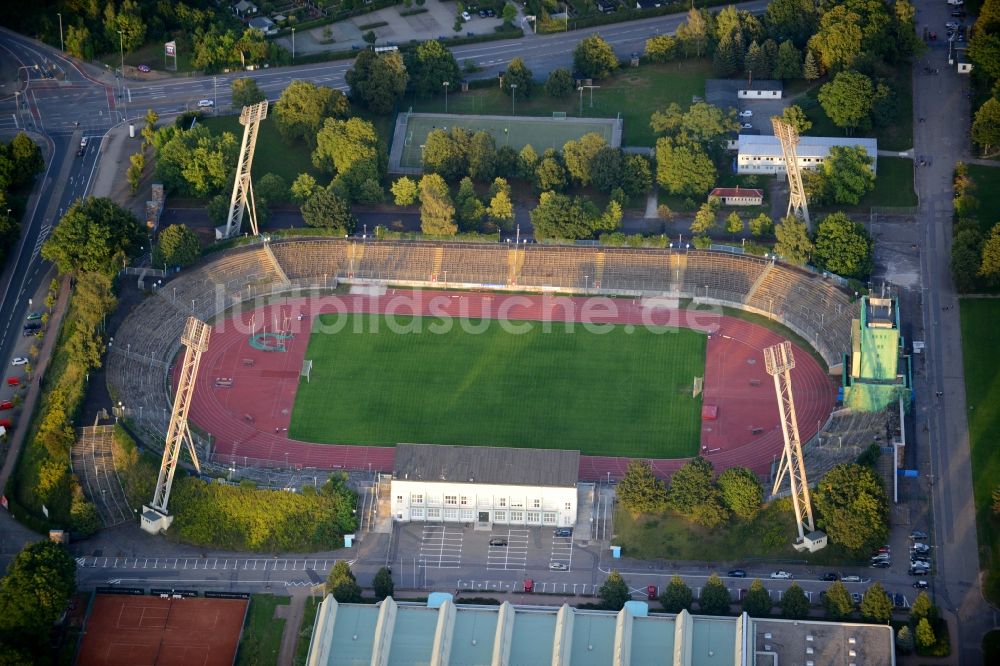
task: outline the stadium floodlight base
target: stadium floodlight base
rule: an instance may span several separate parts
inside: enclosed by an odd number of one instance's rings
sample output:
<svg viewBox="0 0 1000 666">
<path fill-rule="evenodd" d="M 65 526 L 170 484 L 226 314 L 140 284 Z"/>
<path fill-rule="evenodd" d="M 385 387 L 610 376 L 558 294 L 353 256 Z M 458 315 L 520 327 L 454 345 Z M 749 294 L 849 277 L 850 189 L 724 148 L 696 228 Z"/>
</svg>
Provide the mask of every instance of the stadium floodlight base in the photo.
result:
<svg viewBox="0 0 1000 666">
<path fill-rule="evenodd" d="M 812 552 L 816 552 L 826 547 L 828 540 L 826 533 L 817 530 L 807 534 L 793 543 L 795 550 L 799 552 L 805 551 Z"/>
<path fill-rule="evenodd" d="M 140 517 L 140 527 L 149 534 L 156 535 L 164 532 L 169 528 L 175 518 L 171 515 L 166 515 L 148 506 L 144 505 Z"/>
</svg>

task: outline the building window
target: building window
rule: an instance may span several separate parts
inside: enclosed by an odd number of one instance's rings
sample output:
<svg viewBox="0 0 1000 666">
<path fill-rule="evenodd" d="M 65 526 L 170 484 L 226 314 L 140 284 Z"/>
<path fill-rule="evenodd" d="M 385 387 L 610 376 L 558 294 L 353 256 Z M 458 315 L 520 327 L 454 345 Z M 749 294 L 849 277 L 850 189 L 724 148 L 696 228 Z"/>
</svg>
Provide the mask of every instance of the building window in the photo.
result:
<svg viewBox="0 0 1000 666">
<path fill-rule="evenodd" d="M 472 522 L 476 517 L 476 513 L 474 509 L 462 509 L 460 513 L 461 520 L 464 522 Z"/>
<path fill-rule="evenodd" d="M 456 506 L 458 501 L 457 496 L 451 495 L 444 495 L 444 504 L 447 506 Z"/>
<path fill-rule="evenodd" d="M 537 509 L 541 507 L 541 503 L 540 499 L 533 499 L 532 505 L 532 509 L 533 508 Z"/>
<path fill-rule="evenodd" d="M 543 512 L 543 523 L 546 525 L 556 525 L 556 512 Z"/>
<path fill-rule="evenodd" d="M 506 507 L 507 505 L 507 499 L 504 497 L 500 497 L 499 499 L 498 497 L 498 502 L 497 506 L 502 507 Z"/>
<path fill-rule="evenodd" d="M 450 508 L 445 508 L 443 514 L 444 520 L 457 521 L 458 517 L 458 509 Z"/>
<path fill-rule="evenodd" d="M 500 523 L 506 522 L 507 518 L 507 512 L 500 510 L 496 510 L 492 513 L 494 513 L 494 522 L 502 522 Z"/>
<path fill-rule="evenodd" d="M 423 504 L 423 494 L 411 494 L 411 503 L 421 505 Z"/>
<path fill-rule="evenodd" d="M 461 496 L 460 501 L 461 506 L 468 506 L 469 502 L 469 498 L 466 496 Z"/>
<path fill-rule="evenodd" d="M 526 515 L 527 515 L 527 522 L 533 524 L 539 524 L 541 516 L 539 511 L 528 511 Z"/>
<path fill-rule="evenodd" d="M 398 496 L 397 497 L 397 504 L 402 504 L 403 502 L 403 497 L 404 496 L 400 495 Z"/>
<path fill-rule="evenodd" d="M 422 520 L 424 517 L 424 508 L 412 508 L 411 511 L 411 519 L 416 520 Z"/>
<path fill-rule="evenodd" d="M 564 510 L 567 511 L 571 511 L 572 509 L 572 503 L 570 502 L 566 502 L 564 505 Z"/>
<path fill-rule="evenodd" d="M 524 511 L 510 511 L 510 521 L 516 523 L 520 523 L 524 521 Z"/>
<path fill-rule="evenodd" d="M 441 516 L 441 509 L 437 508 L 429 508 L 427 511 L 427 516 L 428 520 L 439 520 Z"/>
</svg>

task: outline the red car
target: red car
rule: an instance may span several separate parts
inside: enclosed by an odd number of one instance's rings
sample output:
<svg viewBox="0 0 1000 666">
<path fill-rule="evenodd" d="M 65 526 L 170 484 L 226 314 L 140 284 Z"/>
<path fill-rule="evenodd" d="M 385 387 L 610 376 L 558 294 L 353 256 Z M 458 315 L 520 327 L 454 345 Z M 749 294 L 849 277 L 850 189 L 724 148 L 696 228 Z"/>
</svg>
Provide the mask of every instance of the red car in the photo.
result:
<svg viewBox="0 0 1000 666">
<path fill-rule="evenodd" d="M 13 409 L 14 404 L 10 401 L 2 401 L 4 402 L 0 402 L 0 411 Z"/>
<path fill-rule="evenodd" d="M 0 419 L 0 427 L 3 427 L 7 429 L 11 429 L 12 428 L 12 424 L 11 420 L 7 419 Z"/>
<path fill-rule="evenodd" d="M 15 377 L 8 377 L 7 382 L 8 386 L 15 387 L 20 385 L 20 381 L 19 378 Z"/>
</svg>

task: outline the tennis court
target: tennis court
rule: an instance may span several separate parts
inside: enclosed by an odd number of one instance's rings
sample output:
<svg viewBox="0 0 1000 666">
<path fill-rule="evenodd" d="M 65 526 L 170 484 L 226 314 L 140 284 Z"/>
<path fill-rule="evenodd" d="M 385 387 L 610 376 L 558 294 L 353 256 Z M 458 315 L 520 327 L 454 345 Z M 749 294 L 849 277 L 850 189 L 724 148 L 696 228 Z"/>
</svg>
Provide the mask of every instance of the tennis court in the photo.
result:
<svg viewBox="0 0 1000 666">
<path fill-rule="evenodd" d="M 418 173 L 422 165 L 422 147 L 425 143 L 428 134 L 435 129 L 449 129 L 459 127 L 475 132 L 482 130 L 492 134 L 498 147 L 509 146 L 519 151 L 529 143 L 540 154 L 549 147 L 560 151 L 567 141 L 577 139 L 587 133 L 598 133 L 613 147 L 621 147 L 622 120 L 614 118 L 579 118 L 557 117 L 469 115 L 417 113 L 402 113 L 398 116 L 391 149 L 389 171 L 401 173 Z"/>
</svg>

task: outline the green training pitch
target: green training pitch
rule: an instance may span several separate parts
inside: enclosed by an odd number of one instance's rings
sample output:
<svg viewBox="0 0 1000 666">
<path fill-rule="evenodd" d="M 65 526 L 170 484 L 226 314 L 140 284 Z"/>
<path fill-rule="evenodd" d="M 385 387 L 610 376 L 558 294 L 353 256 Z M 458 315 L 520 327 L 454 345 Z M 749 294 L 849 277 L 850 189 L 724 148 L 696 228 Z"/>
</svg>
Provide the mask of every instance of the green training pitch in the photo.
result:
<svg viewBox="0 0 1000 666">
<path fill-rule="evenodd" d="M 508 331 L 496 320 L 452 320 L 449 331 L 433 333 L 441 319 L 393 316 L 394 329 L 418 330 L 404 333 L 390 331 L 384 315 L 322 315 L 311 336 L 306 358 L 313 361 L 310 382 L 301 379 L 295 399 L 289 435 L 296 440 L 334 444 L 390 445 L 402 442 L 541 448 L 578 449 L 584 454 L 652 458 L 672 458 L 696 455 L 699 446 L 701 397 L 692 398 L 693 377 L 704 375 L 706 335 L 686 329 L 649 330 L 615 325 L 603 333 L 589 332 L 582 325 L 532 322 L 527 332 Z"/>
<path fill-rule="evenodd" d="M 540 156 L 547 148 L 562 149 L 566 142 L 577 139 L 588 133 L 596 133 L 602 136 L 608 144 L 617 147 L 614 129 L 618 121 L 612 118 L 554 118 L 519 116 L 477 116 L 450 114 L 411 114 L 406 122 L 400 166 L 420 169 L 422 165 L 422 153 L 421 148 L 431 130 L 461 127 L 471 132 L 484 131 L 492 135 L 498 148 L 507 145 L 519 151 L 529 143 Z M 400 119 L 405 118 L 405 114 L 401 114 Z M 620 144 L 620 134 L 616 140 Z"/>
</svg>

